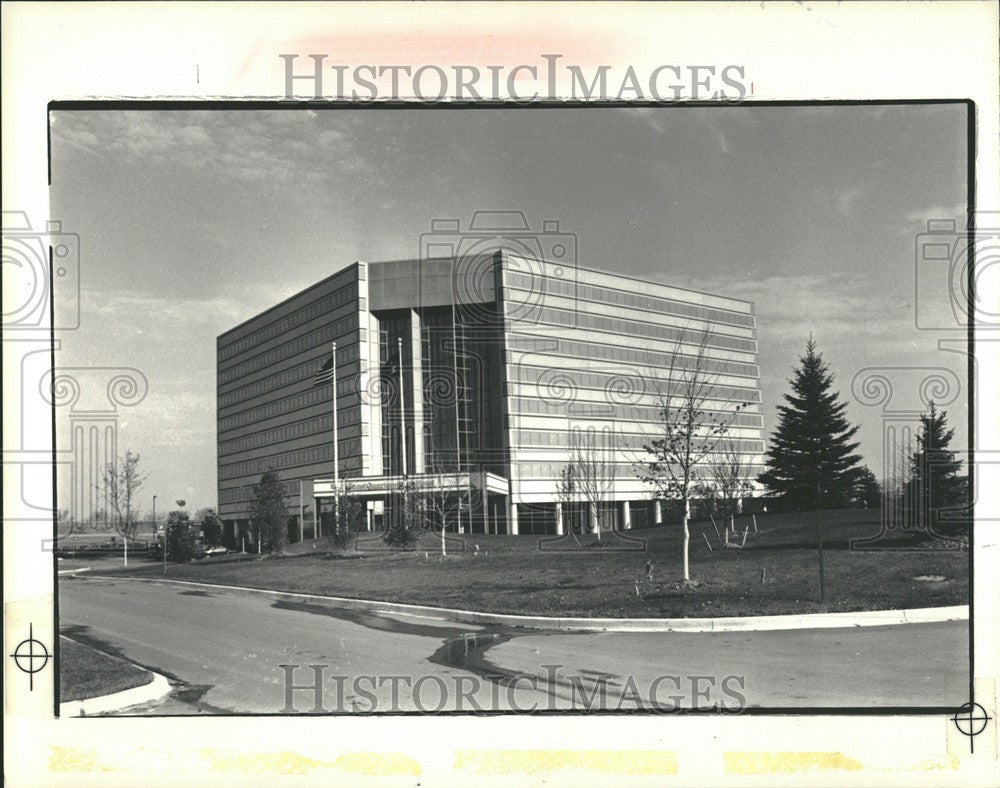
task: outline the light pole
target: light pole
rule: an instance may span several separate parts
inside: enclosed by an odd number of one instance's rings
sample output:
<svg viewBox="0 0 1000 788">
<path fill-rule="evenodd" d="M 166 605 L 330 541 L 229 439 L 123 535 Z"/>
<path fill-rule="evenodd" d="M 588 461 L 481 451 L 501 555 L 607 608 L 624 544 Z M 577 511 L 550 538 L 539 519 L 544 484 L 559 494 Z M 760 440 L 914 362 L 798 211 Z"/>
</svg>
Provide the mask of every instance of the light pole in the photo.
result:
<svg viewBox="0 0 1000 788">
<path fill-rule="evenodd" d="M 403 483 L 403 507 L 401 522 L 404 528 L 409 527 L 402 519 L 408 517 L 408 507 L 409 501 L 407 485 L 407 453 L 406 430 L 405 409 L 406 405 L 404 383 L 402 336 L 397 338 L 398 372 L 400 399 L 400 428 L 401 450 L 401 467 Z"/>
<path fill-rule="evenodd" d="M 334 534 L 340 533 L 340 491 L 339 468 L 339 446 L 337 400 L 337 360 L 336 356 L 337 350 L 336 342 L 332 342 L 332 349 L 331 364 L 333 393 L 332 391 L 333 403 L 332 423 L 333 427 L 333 467 L 334 515 Z"/>
<path fill-rule="evenodd" d="M 458 475 L 456 478 L 459 495 L 457 515 L 457 529 L 459 533 L 463 533 L 462 517 L 463 499 L 461 487 L 461 430 L 459 385 L 457 315 L 456 306 L 452 303 L 451 312 L 451 321 L 453 353 L 453 390 L 455 398 L 455 407 L 454 411 L 456 435 L 456 461 L 455 468 Z"/>
<path fill-rule="evenodd" d="M 162 543 L 162 552 L 163 574 L 166 575 L 167 571 L 167 536 L 169 520 L 165 522 Z M 155 495 L 154 497 L 154 512 L 155 510 Z"/>
</svg>

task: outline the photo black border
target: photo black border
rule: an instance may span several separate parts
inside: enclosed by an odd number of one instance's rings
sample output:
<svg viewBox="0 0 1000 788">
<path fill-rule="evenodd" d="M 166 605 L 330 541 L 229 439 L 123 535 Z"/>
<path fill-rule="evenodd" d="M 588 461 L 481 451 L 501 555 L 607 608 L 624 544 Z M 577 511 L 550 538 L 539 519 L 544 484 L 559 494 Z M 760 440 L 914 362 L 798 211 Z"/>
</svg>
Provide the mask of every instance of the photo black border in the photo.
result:
<svg viewBox="0 0 1000 788">
<path fill-rule="evenodd" d="M 48 185 L 51 190 L 51 113 L 57 111 L 211 111 L 314 110 L 318 111 L 451 110 L 530 110 L 561 109 L 694 108 L 793 107 L 966 105 L 967 227 L 956 230 L 974 237 L 976 212 L 976 101 L 966 98 L 699 101 L 543 100 L 410 101 L 396 100 L 359 101 L 278 99 L 262 100 L 233 98 L 222 100 L 161 100 L 139 99 L 51 100 L 46 106 Z M 87 719 L 254 718 L 290 718 L 419 717 L 434 716 L 463 717 L 577 716 L 636 715 L 663 718 L 679 715 L 742 716 L 848 716 L 955 715 L 963 704 L 953 707 L 933 706 L 810 707 L 746 707 L 737 711 L 695 708 L 660 711 L 646 709 L 600 710 L 546 709 L 527 711 L 394 711 L 303 713 L 252 713 L 111 715 Z M 974 508 L 976 500 L 975 475 L 975 263 L 974 244 L 966 244 L 967 296 L 967 379 L 969 496 Z M 975 704 L 974 581 L 975 515 L 969 521 L 969 588 L 968 609 L 969 699 L 964 703 Z M 53 625 L 54 715 L 60 719 L 58 562 L 55 547 L 58 543 L 58 521 L 53 517 Z M 51 405 L 53 511 L 58 511 L 56 461 L 57 457 L 55 400 Z M 52 375 L 54 380 L 56 339 L 53 318 L 50 329 Z M 49 293 L 50 316 L 55 316 L 50 247 Z"/>
</svg>

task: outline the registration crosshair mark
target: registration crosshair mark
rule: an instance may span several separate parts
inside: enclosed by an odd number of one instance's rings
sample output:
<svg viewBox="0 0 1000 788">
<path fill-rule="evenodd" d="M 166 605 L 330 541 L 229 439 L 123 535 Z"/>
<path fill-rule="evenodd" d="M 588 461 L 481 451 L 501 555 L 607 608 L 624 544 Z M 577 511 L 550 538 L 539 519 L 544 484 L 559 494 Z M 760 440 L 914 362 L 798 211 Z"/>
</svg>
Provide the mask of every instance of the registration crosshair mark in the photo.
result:
<svg viewBox="0 0 1000 788">
<path fill-rule="evenodd" d="M 28 673 L 29 677 L 29 690 L 33 692 L 33 676 L 45 668 L 51 656 L 44 643 L 33 638 L 33 624 L 29 624 L 29 637 L 21 641 L 10 656 L 15 661 L 15 665 L 23 672 Z M 41 660 L 41 664 L 36 667 L 36 660 Z"/>
</svg>

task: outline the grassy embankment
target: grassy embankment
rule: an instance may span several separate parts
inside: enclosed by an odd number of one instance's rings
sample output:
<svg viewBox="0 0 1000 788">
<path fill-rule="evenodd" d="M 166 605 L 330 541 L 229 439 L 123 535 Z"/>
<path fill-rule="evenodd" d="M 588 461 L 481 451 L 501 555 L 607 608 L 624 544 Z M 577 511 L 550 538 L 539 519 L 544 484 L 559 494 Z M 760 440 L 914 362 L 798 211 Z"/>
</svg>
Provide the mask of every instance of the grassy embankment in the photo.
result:
<svg viewBox="0 0 1000 788">
<path fill-rule="evenodd" d="M 750 528 L 744 548 L 723 548 L 710 522 L 692 524 L 691 534 L 691 584 L 681 584 L 681 529 L 675 525 L 626 532 L 631 542 L 606 532 L 599 547 L 591 535 L 554 542 L 555 537 L 519 536 L 449 535 L 448 558 L 441 559 L 438 535 L 425 534 L 414 551 L 387 550 L 376 534 L 338 551 L 326 539 L 291 546 L 284 557 L 226 556 L 168 568 L 167 577 L 202 582 L 498 612 L 557 616 L 684 617 L 757 615 L 909 608 L 965 604 L 968 600 L 968 550 L 851 551 L 848 540 L 879 532 L 879 510 L 821 511 L 821 525 L 825 542 L 826 602 L 819 601 L 818 565 L 813 513 L 758 515 L 756 534 L 748 517 L 737 520 L 737 529 Z M 159 566 L 148 562 L 121 571 L 137 576 L 164 577 Z M 652 580 L 647 579 L 646 561 L 652 565 Z"/>
<path fill-rule="evenodd" d="M 65 637 L 60 637 L 59 671 L 60 702 L 90 699 L 149 684 L 153 679 L 153 674 L 130 663 L 96 650 L 91 647 Z"/>
</svg>

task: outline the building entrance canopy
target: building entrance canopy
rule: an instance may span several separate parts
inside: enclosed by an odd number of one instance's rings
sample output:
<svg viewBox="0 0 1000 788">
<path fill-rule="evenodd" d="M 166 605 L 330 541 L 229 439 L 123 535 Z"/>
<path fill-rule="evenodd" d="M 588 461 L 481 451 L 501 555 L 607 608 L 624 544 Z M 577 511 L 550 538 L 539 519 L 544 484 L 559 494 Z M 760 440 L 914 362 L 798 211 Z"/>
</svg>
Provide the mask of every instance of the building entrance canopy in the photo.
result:
<svg viewBox="0 0 1000 788">
<path fill-rule="evenodd" d="M 405 477 L 399 475 L 358 477 L 341 479 L 345 495 L 350 497 L 367 498 L 386 497 L 403 491 L 404 485 L 408 491 L 419 492 L 459 491 L 464 492 L 471 490 L 484 491 L 490 494 L 507 496 L 509 491 L 508 479 L 496 474 L 485 472 L 472 471 L 470 472 L 430 474 L 411 474 Z M 313 496 L 320 499 L 334 497 L 334 482 L 329 479 L 318 479 L 313 482 Z"/>
</svg>

